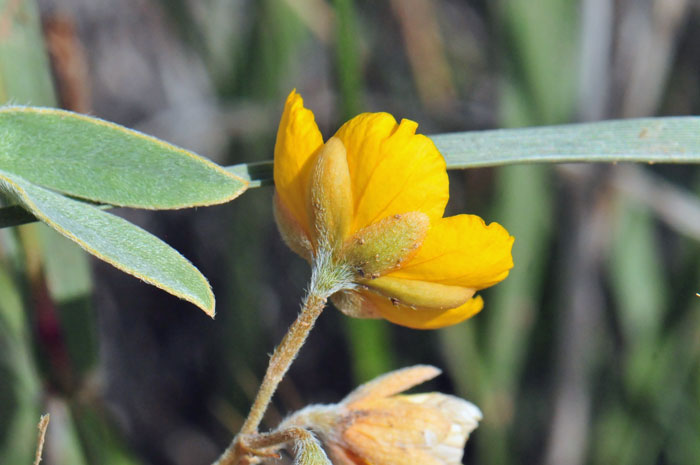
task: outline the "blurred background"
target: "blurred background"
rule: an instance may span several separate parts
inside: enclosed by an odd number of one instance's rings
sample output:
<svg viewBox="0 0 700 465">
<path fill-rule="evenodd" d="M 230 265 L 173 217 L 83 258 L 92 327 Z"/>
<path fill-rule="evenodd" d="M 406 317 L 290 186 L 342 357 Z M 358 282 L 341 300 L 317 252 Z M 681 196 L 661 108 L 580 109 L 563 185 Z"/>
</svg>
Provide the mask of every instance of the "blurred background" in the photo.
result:
<svg viewBox="0 0 700 465">
<path fill-rule="evenodd" d="M 191 149 L 224 165 L 271 159 L 278 121 L 286 94 L 297 87 L 327 138 L 347 119 L 361 111 L 384 111 L 420 122 L 421 133 L 434 133 L 660 115 L 684 115 L 700 113 L 700 3 L 689 0 L 0 0 L 0 100 L 21 104 L 56 105 L 108 119 Z M 327 309 L 280 389 L 265 424 L 272 428 L 283 415 L 312 402 L 336 402 L 359 383 L 395 368 L 426 362 L 444 368 L 444 375 L 420 389 L 454 393 L 480 405 L 485 418 L 466 446 L 466 464 L 700 464 L 700 298 L 700 171 L 690 166 L 524 166 L 451 172 L 450 214 L 469 212 L 502 224 L 516 237 L 513 272 L 505 282 L 484 292 L 485 311 L 465 323 L 439 331 L 414 331 L 379 321 L 351 320 L 333 309 Z M 0 230 L 0 464 L 28 464 L 33 460 L 39 414 L 51 412 L 44 463 L 51 465 L 115 464 L 200 465 L 212 463 L 239 428 L 266 367 L 267 357 L 295 316 L 309 276 L 308 265 L 284 247 L 272 221 L 270 186 L 251 190 L 228 205 L 171 212 L 118 211 L 180 250 L 210 279 L 218 302 L 215 321 L 193 307 L 89 257 L 39 224 Z"/>
</svg>

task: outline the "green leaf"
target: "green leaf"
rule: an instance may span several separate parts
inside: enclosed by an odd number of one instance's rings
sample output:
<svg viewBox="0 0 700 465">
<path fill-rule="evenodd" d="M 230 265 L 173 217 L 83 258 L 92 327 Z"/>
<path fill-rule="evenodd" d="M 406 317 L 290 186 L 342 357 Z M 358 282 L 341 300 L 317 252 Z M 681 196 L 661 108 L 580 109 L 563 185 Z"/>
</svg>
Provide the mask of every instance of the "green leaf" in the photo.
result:
<svg viewBox="0 0 700 465">
<path fill-rule="evenodd" d="M 67 198 L 31 183 L 17 175 L 0 171 L 0 190 L 28 210 L 41 221 L 75 242 L 90 253 L 123 271 L 196 305 L 213 317 L 215 304 L 214 297 L 206 278 L 188 261 L 176 251 L 156 237 L 123 219 L 105 212 L 93 206 Z"/>
<path fill-rule="evenodd" d="M 224 203 L 240 195 L 247 187 L 246 181 L 203 158 L 157 139 L 106 121 L 62 110 L 28 107 L 8 107 L 0 110 L 0 170 L 20 175 L 30 182 L 76 197 L 113 205 L 152 209 L 170 209 Z"/>
<path fill-rule="evenodd" d="M 700 163 L 700 117 L 664 117 L 605 121 L 601 122 L 565 125 L 453 133 L 430 136 L 446 160 L 448 169 L 457 169 L 523 163 L 601 162 Z"/>
</svg>

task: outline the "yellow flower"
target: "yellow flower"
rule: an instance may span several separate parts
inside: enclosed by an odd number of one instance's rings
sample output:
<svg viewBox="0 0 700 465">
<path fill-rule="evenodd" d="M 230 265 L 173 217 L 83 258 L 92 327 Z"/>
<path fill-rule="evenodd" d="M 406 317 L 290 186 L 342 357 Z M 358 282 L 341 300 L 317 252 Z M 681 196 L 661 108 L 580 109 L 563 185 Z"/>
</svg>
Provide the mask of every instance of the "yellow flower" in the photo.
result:
<svg viewBox="0 0 700 465">
<path fill-rule="evenodd" d="M 303 107 L 302 97 L 293 90 L 287 99 L 278 131 L 274 155 L 275 215 L 281 234 L 292 250 L 313 263 L 321 256 L 330 254 L 335 262 L 352 269 L 354 286 L 335 293 L 332 300 L 341 311 L 354 317 L 381 318 L 412 328 L 431 329 L 459 323 L 482 310 L 483 300 L 474 293 L 504 280 L 513 264 L 511 253 L 513 239 L 503 227 L 496 223 L 486 224 L 478 216 L 464 215 L 442 218 L 449 195 L 445 161 L 429 138 L 416 133 L 417 123 L 404 119 L 399 123 L 388 113 L 363 113 L 348 121 L 325 144 L 311 111 Z"/>
<path fill-rule="evenodd" d="M 477 426 L 482 417 L 480 410 L 472 404 L 460 398 L 435 392 L 409 395 L 395 395 L 401 392 L 438 375 L 441 371 L 433 366 L 418 365 L 389 373 L 359 387 L 338 404 L 326 405 L 311 405 L 295 413 L 283 421 L 279 428 L 300 427 L 307 428 L 317 434 L 334 464 L 339 465 L 456 465 L 461 464 L 465 444 L 470 434 Z"/>
</svg>

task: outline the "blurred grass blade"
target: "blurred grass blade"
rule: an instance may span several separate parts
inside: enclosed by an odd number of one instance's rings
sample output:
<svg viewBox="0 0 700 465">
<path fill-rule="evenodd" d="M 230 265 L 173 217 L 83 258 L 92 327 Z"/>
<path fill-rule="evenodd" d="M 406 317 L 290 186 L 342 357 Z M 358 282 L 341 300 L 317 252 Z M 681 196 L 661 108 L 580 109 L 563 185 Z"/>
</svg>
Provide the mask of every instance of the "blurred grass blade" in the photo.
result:
<svg viewBox="0 0 700 465">
<path fill-rule="evenodd" d="M 77 428 L 76 423 L 68 404 L 63 398 L 51 396 L 47 401 L 49 413 L 51 417 L 51 426 L 46 438 L 46 446 L 47 452 L 50 452 L 51 463 L 55 465 L 88 465 L 89 463 L 86 458 Z"/>
<path fill-rule="evenodd" d="M 382 374 L 392 370 L 396 365 L 393 347 L 390 341 L 389 328 L 385 321 L 369 319 L 343 318 L 343 323 L 349 340 L 353 378 L 356 384 L 364 383 Z"/>
<path fill-rule="evenodd" d="M 92 283 L 90 279 L 90 267 L 88 261 L 81 259 L 86 256 L 75 244 L 42 225 L 39 231 L 39 239 L 42 249 L 53 252 L 44 254 L 44 266 L 48 288 L 51 295 L 58 303 L 82 298 L 92 293 Z M 65 273 L 68 269 L 71 273 Z"/>
<path fill-rule="evenodd" d="M 76 436 L 80 439 L 83 453 L 88 464 L 125 465 L 135 465 L 142 464 L 126 446 L 115 428 L 109 421 L 109 417 L 102 408 L 77 402 L 71 402 L 68 406 L 72 418 Z"/>
<path fill-rule="evenodd" d="M 127 221 L 81 202 L 66 198 L 31 183 L 16 175 L 0 171 L 0 187 L 2 191 L 52 228 L 77 243 L 85 250 L 125 272 L 133 275 L 149 283 L 198 306 L 210 316 L 214 316 L 214 297 L 207 281 L 196 268 L 176 251 L 159 239 Z"/>
<path fill-rule="evenodd" d="M 74 243 L 43 224 L 39 224 L 37 242 L 42 253 L 44 277 L 49 293 L 58 313 L 63 336 L 71 362 L 71 368 L 80 375 L 87 375 L 95 366 L 98 360 L 98 345 L 96 313 L 91 302 L 93 287 L 89 260 L 89 256 Z"/>
<path fill-rule="evenodd" d="M 0 169 L 23 177 L 32 183 L 53 189 L 72 196 L 108 204 L 151 209 L 170 209 L 222 203 L 231 200 L 241 194 L 247 187 L 246 181 L 203 158 L 157 139 L 106 121 L 62 110 L 26 107 L 8 107 L 0 110 Z"/>
<path fill-rule="evenodd" d="M 643 207 L 631 205 L 629 201 L 621 198 L 617 202 L 615 216 L 616 227 L 609 261 L 611 291 L 623 336 L 632 351 L 639 349 L 641 345 L 648 345 L 659 335 L 662 329 L 669 295 L 661 261 L 662 255 L 658 249 L 654 236 L 654 222 L 649 210 Z"/>
<path fill-rule="evenodd" d="M 349 119 L 360 112 L 363 107 L 362 89 L 363 87 L 359 45 L 362 37 L 358 32 L 355 4 L 354 0 L 333 0 L 336 16 L 336 40 L 334 50 L 334 57 L 336 71 L 338 79 L 340 96 L 340 110 L 343 120 Z"/>
<path fill-rule="evenodd" d="M 0 266 L 0 332 L 0 414 L 0 463 L 14 464 L 31 463 L 36 443 L 36 423 L 40 410 L 39 401 L 41 384 L 31 355 L 30 340 L 26 323 L 26 314 L 18 287 L 4 266 Z"/>
<path fill-rule="evenodd" d="M 53 89 L 48 62 L 45 52 L 45 45 L 41 32 L 38 8 L 35 1 L 26 1 L 0 0 L 0 11 L 2 15 L 3 32 L 0 38 L 0 102 L 14 101 L 24 104 L 45 105 L 49 102 L 54 102 Z"/>
</svg>

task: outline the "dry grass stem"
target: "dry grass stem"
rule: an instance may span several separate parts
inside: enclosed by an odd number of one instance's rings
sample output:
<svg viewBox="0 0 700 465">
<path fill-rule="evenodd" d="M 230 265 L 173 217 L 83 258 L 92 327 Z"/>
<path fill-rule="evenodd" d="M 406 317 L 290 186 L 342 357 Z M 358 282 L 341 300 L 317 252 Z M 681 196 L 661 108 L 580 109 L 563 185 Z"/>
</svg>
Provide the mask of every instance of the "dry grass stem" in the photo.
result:
<svg viewBox="0 0 700 465">
<path fill-rule="evenodd" d="M 49 422 L 50 418 L 50 414 L 46 414 L 41 416 L 40 420 L 37 426 L 39 431 L 38 433 L 36 453 L 35 454 L 35 459 L 32 465 L 37 465 L 41 462 L 42 458 L 43 446 L 44 448 L 45 437 Z"/>
</svg>

